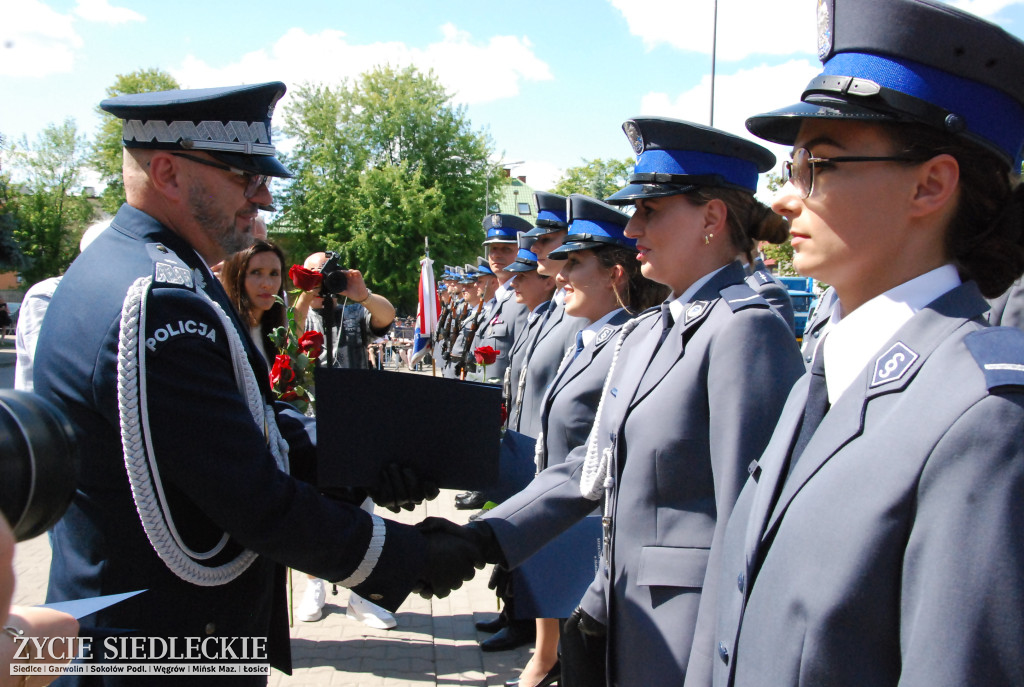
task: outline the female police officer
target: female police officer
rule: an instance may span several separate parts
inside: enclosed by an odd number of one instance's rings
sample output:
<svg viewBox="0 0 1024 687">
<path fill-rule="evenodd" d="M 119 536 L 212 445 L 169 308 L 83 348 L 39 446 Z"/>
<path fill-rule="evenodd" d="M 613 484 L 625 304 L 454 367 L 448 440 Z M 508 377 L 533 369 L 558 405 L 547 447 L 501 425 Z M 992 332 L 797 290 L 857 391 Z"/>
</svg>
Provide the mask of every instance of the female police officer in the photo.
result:
<svg viewBox="0 0 1024 687">
<path fill-rule="evenodd" d="M 624 233 L 636 241 L 643 275 L 672 289 L 671 301 L 626 326 L 618 340 L 585 458 L 557 464 L 541 473 L 526 489 L 466 528 L 482 537 L 487 558 L 517 565 L 605 498 L 605 543 L 600 571 L 567 626 L 563 643 L 589 653 L 588 665 L 606 666 L 609 684 L 680 685 L 685 678 L 707 683 L 712 669 L 713 605 L 703 594 L 717 578 L 716 545 L 752 458 L 760 454 L 772 432 L 784 397 L 804 369 L 791 330 L 744 281 L 745 274 L 735 255 L 746 251 L 767 223 L 783 221 L 753 199 L 759 171 L 770 169 L 775 157 L 762 147 L 718 130 L 669 119 L 635 118 L 623 126 L 639 158 L 630 184 L 609 200 L 638 206 Z"/>
<path fill-rule="evenodd" d="M 833 0 L 819 3 L 819 48 L 825 72 L 810 83 L 800 104 L 748 120 L 748 128 L 759 136 L 794 146 L 786 184 L 773 206 L 790 221 L 797 270 L 834 285 L 838 300 L 807 380 L 795 386 L 770 444 L 745 487 L 729 524 L 723 550 L 715 685 L 999 685 L 1024 683 L 1024 547 L 1022 543 L 1024 470 L 1024 336 L 1017 330 L 985 326 L 986 296 L 1002 293 L 1022 270 L 1022 194 L 1017 184 L 1024 131 L 1024 44 L 984 21 L 939 3 L 922 0 Z"/>
</svg>

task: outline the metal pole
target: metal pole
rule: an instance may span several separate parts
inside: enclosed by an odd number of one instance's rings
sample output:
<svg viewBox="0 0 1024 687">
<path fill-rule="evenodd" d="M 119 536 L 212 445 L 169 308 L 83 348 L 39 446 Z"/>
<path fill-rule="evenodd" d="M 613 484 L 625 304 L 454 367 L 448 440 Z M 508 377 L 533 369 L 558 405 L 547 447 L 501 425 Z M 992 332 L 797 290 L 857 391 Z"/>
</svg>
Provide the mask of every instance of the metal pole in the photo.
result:
<svg viewBox="0 0 1024 687">
<path fill-rule="evenodd" d="M 710 106 L 709 126 L 714 126 L 714 97 L 715 83 L 716 61 L 717 25 L 717 12 L 718 0 L 713 0 L 713 32 L 711 60 L 711 83 Z"/>
</svg>

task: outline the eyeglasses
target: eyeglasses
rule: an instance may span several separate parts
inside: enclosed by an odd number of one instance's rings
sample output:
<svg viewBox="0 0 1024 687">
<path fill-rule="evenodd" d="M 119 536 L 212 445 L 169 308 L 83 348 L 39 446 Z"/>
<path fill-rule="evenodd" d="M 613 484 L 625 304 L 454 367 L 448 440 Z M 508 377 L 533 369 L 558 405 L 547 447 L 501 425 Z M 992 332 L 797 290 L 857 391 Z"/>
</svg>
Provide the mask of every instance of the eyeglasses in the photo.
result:
<svg viewBox="0 0 1024 687">
<path fill-rule="evenodd" d="M 784 161 L 783 166 L 783 182 L 791 182 L 804 199 L 809 197 L 813 190 L 815 164 L 822 164 L 826 165 L 849 162 L 884 162 L 888 161 L 907 162 L 921 162 L 928 158 L 900 156 L 847 156 L 828 158 L 820 158 L 812 157 L 809 151 L 803 147 L 794 151 L 792 161 Z"/>
<path fill-rule="evenodd" d="M 172 155 L 228 172 L 242 177 L 245 182 L 244 198 L 249 199 L 253 198 L 258 192 L 261 186 L 269 184 L 270 176 L 263 174 L 254 174 L 228 165 L 215 162 L 187 154 L 183 153 L 171 153 Z"/>
</svg>

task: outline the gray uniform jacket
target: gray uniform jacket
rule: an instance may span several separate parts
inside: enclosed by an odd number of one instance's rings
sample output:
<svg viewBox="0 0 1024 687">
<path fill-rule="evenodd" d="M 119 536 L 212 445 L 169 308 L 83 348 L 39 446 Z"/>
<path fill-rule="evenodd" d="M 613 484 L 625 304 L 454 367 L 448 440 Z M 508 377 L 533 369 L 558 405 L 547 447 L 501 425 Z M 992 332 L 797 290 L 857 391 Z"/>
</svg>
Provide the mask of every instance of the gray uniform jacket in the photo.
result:
<svg viewBox="0 0 1024 687">
<path fill-rule="evenodd" d="M 510 352 L 510 363 L 504 379 L 504 396 L 506 407 L 509 411 L 509 416 L 506 420 L 506 427 L 515 427 L 513 421 L 514 410 L 518 389 L 518 382 L 531 354 L 533 346 L 545 322 L 553 302 L 548 301 L 535 308 L 536 316 L 531 319 L 528 315 L 526 324 L 517 331 L 516 338 Z"/>
<path fill-rule="evenodd" d="M 745 284 L 742 266 L 737 261 L 719 271 L 695 294 L 652 358 L 662 334 L 661 317 L 648 316 L 624 339 L 594 431 L 599 452 L 610 452 L 615 483 L 605 493 L 611 519 L 610 537 L 598 575 L 582 602 L 586 612 L 608 625 L 608 674 L 611 684 L 659 685 L 708 684 L 712 670 L 713 601 L 702 601 L 705 584 L 712 600 L 718 573 L 713 557 L 724 523 L 747 475 L 746 467 L 766 446 L 789 388 L 804 370 L 795 341 L 786 324 Z M 507 561 L 513 567 L 594 508 L 596 502 L 580 495 L 580 480 L 584 461 L 572 460 L 546 469 L 524 490 L 484 516 L 495 532 Z"/>
<path fill-rule="evenodd" d="M 768 302 L 771 306 L 788 325 L 795 334 L 795 316 L 791 297 L 786 287 L 774 278 L 761 259 L 757 258 L 747 269 L 748 274 L 746 283 Z"/>
<path fill-rule="evenodd" d="M 459 333 L 452 346 L 449 358 L 442 371 L 443 378 L 458 379 L 457 365 L 462 362 L 468 338 L 471 332 L 476 332 L 470 345 L 474 348 L 479 347 L 478 340 L 484 314 L 482 306 L 479 306 L 475 312 L 471 311 L 459 323 Z M 475 359 L 471 351 L 467 358 L 467 363 L 473 363 Z"/>
<path fill-rule="evenodd" d="M 485 319 L 480 325 L 473 348 L 488 346 L 500 351 L 494 363 L 487 366 L 486 375 L 488 379 L 495 378 L 502 380 L 510 362 L 509 354 L 514 343 L 518 328 L 526 326 L 528 311 L 524 305 L 516 303 L 513 290 L 509 290 L 500 301 L 496 303 L 492 309 L 485 310 Z"/>
<path fill-rule="evenodd" d="M 562 305 L 555 305 L 553 300 L 549 316 L 534 340 L 533 347 L 528 359 L 521 399 L 516 399 L 519 406 L 517 413 L 510 413 L 510 426 L 520 432 L 529 436 L 536 437 L 541 429 L 541 401 L 551 382 L 568 347 L 575 347 L 575 334 L 587 325 L 587 320 L 567 315 Z"/>
<path fill-rule="evenodd" d="M 1024 284 L 1019 280 L 1012 285 L 1006 292 L 994 299 L 990 300 L 991 309 L 988 316 L 988 321 L 994 325 L 1010 326 L 1024 329 Z"/>
<path fill-rule="evenodd" d="M 940 297 L 906 323 L 829 410 L 786 480 L 784 467 L 807 398 L 807 377 L 794 387 L 772 440 L 743 490 L 725 534 L 718 606 L 718 649 L 715 661 L 714 685 L 827 685 L 831 687 L 1024 685 L 1024 551 L 1024 441 L 1024 333 L 1008 328 L 987 328 L 982 317 L 987 306 L 974 283 L 968 282 Z"/>
<path fill-rule="evenodd" d="M 823 335 L 825 327 L 830 320 L 837 301 L 835 290 L 831 287 L 824 291 L 820 296 L 813 312 L 810 316 L 805 328 L 801 349 L 805 364 L 809 370 L 814 358 L 814 353 L 820 340 Z"/>
</svg>

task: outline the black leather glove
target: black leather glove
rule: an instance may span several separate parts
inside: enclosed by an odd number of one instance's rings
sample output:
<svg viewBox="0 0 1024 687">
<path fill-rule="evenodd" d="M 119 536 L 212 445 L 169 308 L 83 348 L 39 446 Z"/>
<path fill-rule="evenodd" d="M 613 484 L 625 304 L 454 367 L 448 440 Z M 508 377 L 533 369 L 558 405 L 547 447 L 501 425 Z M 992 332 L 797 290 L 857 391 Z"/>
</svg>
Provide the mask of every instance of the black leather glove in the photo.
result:
<svg viewBox="0 0 1024 687">
<path fill-rule="evenodd" d="M 431 480 L 421 480 L 411 468 L 404 468 L 392 463 L 382 470 L 377 487 L 366 489 L 374 503 L 396 513 L 403 509 L 410 511 L 425 500 L 431 500 L 439 495 L 439 488 Z"/>
<path fill-rule="evenodd" d="M 436 597 L 445 598 L 454 590 L 460 588 L 463 582 L 472 579 L 475 575 L 476 570 L 484 568 L 485 564 L 479 544 L 471 536 L 467 536 L 458 525 L 440 518 L 427 518 L 416 526 L 427 541 L 427 561 L 419 583 L 413 590 L 424 598 Z"/>
<path fill-rule="evenodd" d="M 333 500 L 344 502 L 358 507 L 362 504 L 367 495 L 366 490 L 358 487 L 328 487 L 320 489 L 321 493 Z"/>
<path fill-rule="evenodd" d="M 590 616 L 581 606 L 577 606 L 565 623 L 564 628 L 566 632 L 578 631 L 579 633 L 588 637 L 601 638 L 607 636 L 607 628 L 604 624 Z"/>
</svg>

